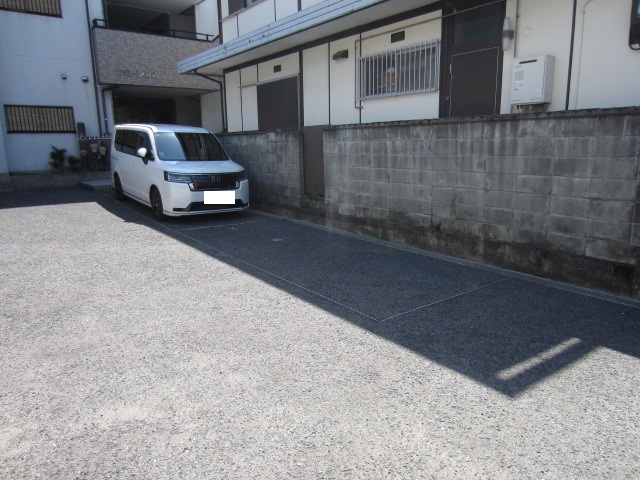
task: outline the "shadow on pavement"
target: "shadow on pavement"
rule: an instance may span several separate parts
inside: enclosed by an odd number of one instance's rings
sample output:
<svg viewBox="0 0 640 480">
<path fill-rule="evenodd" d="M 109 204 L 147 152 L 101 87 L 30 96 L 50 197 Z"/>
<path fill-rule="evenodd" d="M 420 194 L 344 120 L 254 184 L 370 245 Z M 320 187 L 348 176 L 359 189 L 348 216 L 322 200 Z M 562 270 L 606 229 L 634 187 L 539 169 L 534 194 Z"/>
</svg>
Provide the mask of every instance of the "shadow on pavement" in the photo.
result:
<svg viewBox="0 0 640 480">
<path fill-rule="evenodd" d="M 171 219 L 161 223 L 152 219 L 149 209 L 133 201 L 118 202 L 108 193 L 75 191 L 73 202 L 95 201 L 107 211 L 125 221 L 143 225 L 180 241 L 292 295 L 506 395 L 514 397 L 599 348 L 608 348 L 633 357 L 640 357 L 640 302 L 586 294 L 586 290 L 573 289 L 502 270 L 411 250 L 356 236 L 253 212 L 238 214 Z M 28 206 L 45 203 L 56 193 L 44 192 L 35 198 L 18 198 L 13 202 Z M 4 198 L 0 207 L 8 208 Z"/>
</svg>

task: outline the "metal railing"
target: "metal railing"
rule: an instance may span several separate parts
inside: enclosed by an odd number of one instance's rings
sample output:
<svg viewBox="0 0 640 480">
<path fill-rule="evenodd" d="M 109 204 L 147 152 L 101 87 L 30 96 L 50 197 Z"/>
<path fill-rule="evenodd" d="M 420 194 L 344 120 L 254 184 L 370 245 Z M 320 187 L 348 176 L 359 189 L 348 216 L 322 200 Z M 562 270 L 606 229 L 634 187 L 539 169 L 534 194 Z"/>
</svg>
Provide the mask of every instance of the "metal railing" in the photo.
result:
<svg viewBox="0 0 640 480">
<path fill-rule="evenodd" d="M 117 21 L 110 21 L 102 19 L 93 19 L 93 26 L 97 28 L 101 28 L 149 34 L 152 34 L 187 39 L 202 41 L 211 43 L 216 41 L 219 37 L 213 35 L 187 31 L 160 27 L 148 25 L 143 25 Z"/>
<path fill-rule="evenodd" d="M 55 16 L 62 16 L 61 4 L 60 0 L 0 0 L 0 9 L 16 11 L 20 12 L 37 14 Z"/>
</svg>

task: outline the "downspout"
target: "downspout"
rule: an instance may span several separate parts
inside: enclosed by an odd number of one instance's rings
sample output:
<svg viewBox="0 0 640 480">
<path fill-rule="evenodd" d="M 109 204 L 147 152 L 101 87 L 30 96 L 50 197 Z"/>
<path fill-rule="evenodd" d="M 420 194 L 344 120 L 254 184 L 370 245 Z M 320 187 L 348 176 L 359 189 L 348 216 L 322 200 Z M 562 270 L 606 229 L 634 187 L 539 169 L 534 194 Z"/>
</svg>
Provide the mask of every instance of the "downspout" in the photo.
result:
<svg viewBox="0 0 640 480">
<path fill-rule="evenodd" d="M 96 107 L 99 133 L 101 137 L 103 134 L 102 125 L 100 113 L 100 102 L 98 93 L 97 88 L 97 70 L 95 58 L 95 54 L 93 36 L 93 31 L 91 25 L 91 21 L 90 17 L 88 0 L 85 0 L 85 4 L 87 24 L 91 56 L 91 60 L 94 80 L 94 86 L 95 103 Z"/>
<path fill-rule="evenodd" d="M 570 96 L 571 91 L 572 69 L 574 49 L 575 35 L 576 20 L 577 10 L 577 0 L 574 0 L 573 8 L 572 21 L 571 35 L 570 50 L 568 70 L 568 77 L 567 82 L 566 95 L 565 110 L 569 110 Z"/>
<path fill-rule="evenodd" d="M 217 0 L 217 6 L 218 24 L 218 28 L 219 44 L 223 44 L 224 40 L 223 39 L 222 18 L 221 11 L 221 0 Z"/>
<path fill-rule="evenodd" d="M 112 91 L 117 89 L 120 87 L 117 85 L 101 89 L 102 105 L 103 112 L 104 116 L 104 120 L 103 118 L 104 123 L 105 133 L 107 134 L 111 133 L 109 132 L 108 115 L 106 105 L 105 92 L 108 91 Z M 113 103 L 113 98 L 112 100 L 112 105 Z M 115 117 L 114 119 L 114 124 L 115 122 Z"/>
<path fill-rule="evenodd" d="M 218 84 L 220 88 L 222 110 L 221 113 L 222 117 L 223 133 L 228 131 L 227 119 L 226 102 L 226 97 L 225 86 L 223 82 L 209 76 L 199 73 L 196 68 L 193 72 L 196 75 L 206 79 L 214 82 Z"/>
</svg>

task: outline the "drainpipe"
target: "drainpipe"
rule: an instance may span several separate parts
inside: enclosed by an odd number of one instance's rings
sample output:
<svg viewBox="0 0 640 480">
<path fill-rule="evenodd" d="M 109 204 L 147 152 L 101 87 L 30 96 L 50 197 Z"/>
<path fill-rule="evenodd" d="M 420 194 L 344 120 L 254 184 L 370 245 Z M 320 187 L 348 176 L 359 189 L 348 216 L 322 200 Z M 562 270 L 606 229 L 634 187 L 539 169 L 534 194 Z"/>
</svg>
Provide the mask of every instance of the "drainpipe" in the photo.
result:
<svg viewBox="0 0 640 480">
<path fill-rule="evenodd" d="M 222 109 L 221 111 L 223 128 L 223 132 L 227 132 L 228 128 L 227 121 L 226 102 L 225 87 L 223 82 L 212 77 L 198 72 L 196 68 L 193 72 L 196 75 L 216 83 L 220 86 L 221 103 Z"/>
<path fill-rule="evenodd" d="M 574 0 L 573 7 L 572 22 L 571 35 L 570 50 L 568 70 L 568 78 L 567 82 L 566 95 L 565 110 L 569 110 L 570 96 L 571 89 L 572 69 L 574 51 L 575 33 L 576 22 L 577 6 L 577 0 Z"/>
<path fill-rule="evenodd" d="M 88 0 L 85 0 L 85 5 L 87 24 L 91 56 L 91 61 L 94 80 L 94 85 L 95 103 L 97 114 L 98 125 L 100 137 L 103 133 L 101 120 L 100 113 L 100 104 L 99 97 L 97 89 L 97 70 L 95 58 L 95 54 L 93 37 L 93 33 L 91 23 Z"/>
<path fill-rule="evenodd" d="M 104 117 L 103 122 L 104 120 L 104 126 L 106 135 L 107 134 L 109 134 L 108 116 L 107 112 L 105 94 L 106 91 L 111 91 L 115 90 L 119 88 L 119 86 L 115 85 L 117 86 L 113 86 L 105 88 L 101 88 L 102 106 Z M 113 98 L 112 100 L 112 105 L 113 103 Z"/>
</svg>

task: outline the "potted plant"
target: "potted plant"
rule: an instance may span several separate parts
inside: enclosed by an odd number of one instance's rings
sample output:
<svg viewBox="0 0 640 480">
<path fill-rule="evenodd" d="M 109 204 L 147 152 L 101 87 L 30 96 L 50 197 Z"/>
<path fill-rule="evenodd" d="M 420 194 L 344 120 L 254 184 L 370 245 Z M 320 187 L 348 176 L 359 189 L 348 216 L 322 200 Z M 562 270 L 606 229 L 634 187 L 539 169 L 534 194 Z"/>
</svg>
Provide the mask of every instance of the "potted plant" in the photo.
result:
<svg viewBox="0 0 640 480">
<path fill-rule="evenodd" d="M 66 155 L 67 150 L 63 148 L 57 148 L 53 145 L 50 154 L 51 161 L 49 163 L 53 168 L 57 172 L 64 172 Z"/>
</svg>

